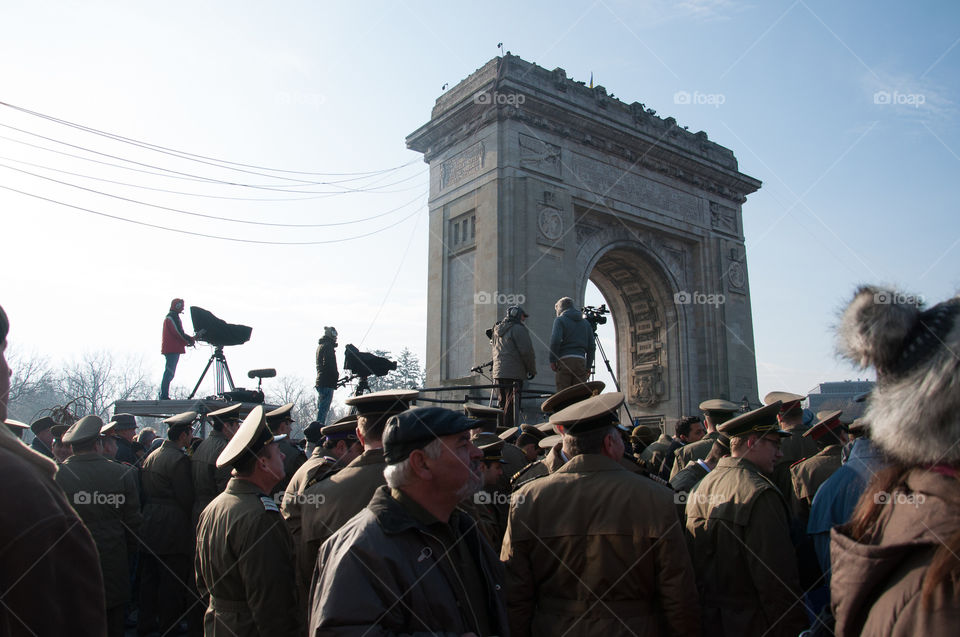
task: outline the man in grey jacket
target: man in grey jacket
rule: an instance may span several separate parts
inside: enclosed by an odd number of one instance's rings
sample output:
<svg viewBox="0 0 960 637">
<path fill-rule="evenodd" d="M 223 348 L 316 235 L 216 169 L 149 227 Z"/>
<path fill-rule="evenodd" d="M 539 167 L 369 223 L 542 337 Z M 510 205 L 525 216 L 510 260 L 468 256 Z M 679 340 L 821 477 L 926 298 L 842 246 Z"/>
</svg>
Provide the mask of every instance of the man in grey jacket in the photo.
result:
<svg viewBox="0 0 960 637">
<path fill-rule="evenodd" d="M 536 363 L 534 350 L 525 321 L 528 315 L 520 305 L 509 307 L 506 317 L 495 326 L 492 333 L 493 376 L 498 385 L 498 407 L 504 412 L 503 425 L 510 428 L 515 426 L 520 404 L 520 393 L 524 379 L 532 379 L 536 373 Z"/>
<path fill-rule="evenodd" d="M 589 322 L 583 318 L 582 313 L 574 307 L 573 298 L 563 297 L 557 301 L 555 308 L 557 316 L 554 322 L 550 342 L 550 365 L 556 376 L 556 388 L 558 392 L 570 386 L 588 381 L 593 364 L 596 345 L 592 328 Z"/>
</svg>

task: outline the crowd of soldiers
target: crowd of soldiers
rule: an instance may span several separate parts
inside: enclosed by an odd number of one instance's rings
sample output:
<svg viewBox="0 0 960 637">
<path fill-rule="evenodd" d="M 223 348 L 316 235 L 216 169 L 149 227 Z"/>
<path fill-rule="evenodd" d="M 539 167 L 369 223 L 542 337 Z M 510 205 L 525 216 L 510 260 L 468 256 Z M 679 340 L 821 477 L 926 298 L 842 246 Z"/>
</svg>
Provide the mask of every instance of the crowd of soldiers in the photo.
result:
<svg viewBox="0 0 960 637">
<path fill-rule="evenodd" d="M 620 422 L 625 396 L 597 381 L 573 382 L 542 402 L 543 422 L 505 424 L 505 409 L 470 403 L 457 410 L 426 406 L 417 390 L 391 390 L 350 397 L 354 413 L 328 426 L 310 423 L 305 452 L 291 442 L 291 404 L 269 412 L 259 405 L 244 415 L 239 403 L 206 415 L 214 430 L 198 446 L 192 435 L 199 416 L 192 411 L 167 419 L 167 438 L 130 464 L 104 456 L 105 440 L 130 427 L 131 416 L 117 415 L 108 423 L 89 415 L 52 437 L 72 451 L 57 467 L 4 430 L 0 436 L 0 471 L 32 498 L 20 520 L 0 512 L 0 551 L 21 579 L 6 573 L 1 591 L 0 634 L 122 634 L 136 586 L 139 634 L 272 635 L 821 635 L 949 635 L 960 623 L 960 498 L 957 483 L 960 461 L 960 296 L 929 309 L 874 302 L 879 288 L 859 289 L 840 320 L 841 352 L 856 364 L 875 366 L 879 380 L 858 420 L 832 409 L 805 423 L 802 394 L 771 392 L 758 409 L 746 409 L 721 397 L 704 397 L 697 413 L 671 424 L 672 434 Z M 30 605 L 31 594 L 57 600 L 51 612 Z"/>
</svg>

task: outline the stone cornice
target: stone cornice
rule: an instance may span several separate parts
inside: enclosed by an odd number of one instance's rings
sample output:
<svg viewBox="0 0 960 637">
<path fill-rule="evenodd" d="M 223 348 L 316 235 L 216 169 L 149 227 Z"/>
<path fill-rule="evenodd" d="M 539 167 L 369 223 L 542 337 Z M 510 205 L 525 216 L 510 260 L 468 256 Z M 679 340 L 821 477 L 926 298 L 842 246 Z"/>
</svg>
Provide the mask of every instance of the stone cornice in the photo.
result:
<svg viewBox="0 0 960 637">
<path fill-rule="evenodd" d="M 562 69 L 548 71 L 509 54 L 503 58 L 495 58 L 438 99 L 430 122 L 407 137 L 407 146 L 423 153 L 427 162 L 457 143 L 475 136 L 480 129 L 491 123 L 515 120 L 530 128 L 533 135 L 540 130 L 620 158 L 627 162 L 687 183 L 736 203 L 742 203 L 747 195 L 759 189 L 761 182 L 738 171 L 733 151 L 708 140 L 705 132 L 691 133 L 678 126 L 673 118 L 661 118 L 637 102 L 629 105 L 607 95 L 603 87 L 589 88 L 568 78 Z"/>
</svg>

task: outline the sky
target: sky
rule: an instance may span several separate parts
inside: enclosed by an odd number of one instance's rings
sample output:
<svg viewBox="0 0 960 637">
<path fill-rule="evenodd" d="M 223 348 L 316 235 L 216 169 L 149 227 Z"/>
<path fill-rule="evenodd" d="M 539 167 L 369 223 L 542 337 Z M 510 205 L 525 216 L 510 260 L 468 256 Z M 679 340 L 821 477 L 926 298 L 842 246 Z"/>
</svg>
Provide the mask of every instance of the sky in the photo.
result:
<svg viewBox="0 0 960 637">
<path fill-rule="evenodd" d="M 467 3 L 413 2 L 29 2 L 6 0 L 0 21 L 0 208 L 4 268 L 0 272 L 0 302 L 12 320 L 11 344 L 61 363 L 103 349 L 142 359 L 159 384 L 164 362 L 159 353 L 161 322 L 174 296 L 209 310 L 224 320 L 254 327 L 249 343 L 225 350 L 236 384 L 251 386 L 246 370 L 271 366 L 312 386 L 315 346 L 325 324 L 337 326 L 342 344 L 398 352 L 405 346 L 424 358 L 427 308 L 427 168 L 419 154 L 405 148 L 404 137 L 428 121 L 435 98 L 504 50 L 580 81 L 593 80 L 627 103 L 637 100 L 735 152 L 741 171 L 764 182 L 742 207 L 760 394 L 775 390 L 805 392 L 822 381 L 873 377 L 836 359 L 833 333 L 838 313 L 859 283 L 888 283 L 936 304 L 960 289 L 960 218 L 955 213 L 960 154 L 957 105 L 960 70 L 960 5 L 950 2 L 735 2 L 726 0 Z M 192 387 L 212 352 L 200 346 L 183 357 L 174 383 Z"/>
</svg>

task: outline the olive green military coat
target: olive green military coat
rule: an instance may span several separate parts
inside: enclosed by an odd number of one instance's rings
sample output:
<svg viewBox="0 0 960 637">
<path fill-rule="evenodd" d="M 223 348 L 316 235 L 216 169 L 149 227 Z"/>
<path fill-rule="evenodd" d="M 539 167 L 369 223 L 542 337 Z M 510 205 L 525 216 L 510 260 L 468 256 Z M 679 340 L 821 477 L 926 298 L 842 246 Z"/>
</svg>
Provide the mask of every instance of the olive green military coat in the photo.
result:
<svg viewBox="0 0 960 637">
<path fill-rule="evenodd" d="M 527 483 L 514 493 L 501 555 L 507 569 L 507 604 L 512 637 L 542 636 L 683 635 L 697 635 L 701 626 L 694 577 L 671 492 L 603 455 L 576 455 L 551 475 Z"/>
<path fill-rule="evenodd" d="M 143 498 L 143 522 L 140 537 L 151 552 L 160 555 L 181 555 L 192 556 L 195 544 L 195 529 L 192 519 L 194 501 L 190 459 L 171 440 L 164 440 L 159 448 L 146 457 L 140 470 L 141 487 Z"/>
<path fill-rule="evenodd" d="M 299 542 L 303 498 L 300 497 L 308 486 L 311 486 L 331 472 L 339 469 L 343 465 L 335 458 L 324 455 L 322 447 L 317 447 L 312 453 L 309 459 L 298 468 L 291 478 L 284 492 L 280 507 L 283 516 L 287 523 L 296 546 Z"/>
<path fill-rule="evenodd" d="M 131 601 L 129 556 L 137 550 L 141 518 L 136 468 L 112 461 L 96 453 L 82 453 L 68 458 L 60 467 L 55 478 L 93 538 L 99 555 L 105 590 L 106 609 Z"/>
<path fill-rule="evenodd" d="M 687 444 L 675 450 L 675 460 L 672 466 L 668 479 L 672 482 L 677 473 L 684 469 L 693 461 L 705 459 L 709 454 L 714 444 L 719 437 L 719 433 L 715 431 L 705 435 L 701 440 Z"/>
<path fill-rule="evenodd" d="M 743 458 L 726 457 L 699 483 L 686 505 L 686 529 L 703 611 L 704 634 L 732 637 L 755 635 L 794 637 L 806 627 L 794 549 L 790 538 L 787 505 L 779 491 L 751 462 Z"/>
<path fill-rule="evenodd" d="M 515 490 L 531 480 L 549 475 L 561 467 L 566 462 L 562 453 L 562 443 L 558 443 L 551 448 L 544 458 L 535 462 L 529 464 L 511 477 L 510 482 L 511 488 Z"/>
<path fill-rule="evenodd" d="M 790 467 L 800 460 L 806 458 L 810 458 L 818 453 L 819 448 L 813 439 L 802 435 L 805 429 L 790 429 L 791 437 L 783 439 L 781 445 L 782 458 L 775 464 L 772 481 L 786 498 L 790 498 L 792 490 L 792 481 Z"/>
<path fill-rule="evenodd" d="M 303 615 L 295 580 L 293 545 L 289 532 L 274 500 L 263 493 L 251 482 L 235 477 L 230 480 L 224 493 L 216 497 L 202 512 L 199 521 L 195 562 L 197 587 L 201 596 L 209 595 L 209 604 L 204 617 L 204 634 L 237 637 L 299 637 L 303 630 Z"/>
<path fill-rule="evenodd" d="M 220 431 L 212 430 L 206 439 L 201 442 L 192 455 L 191 460 L 191 468 L 194 486 L 194 492 L 195 500 L 193 517 L 195 522 L 199 517 L 199 513 L 216 497 L 223 492 L 230 478 L 232 469 L 228 466 L 220 468 L 216 468 L 216 460 L 227 445 L 228 441 L 225 435 Z"/>
<path fill-rule="evenodd" d="M 842 446 L 838 444 L 828 446 L 815 455 L 793 465 L 790 470 L 793 489 L 791 491 L 793 512 L 794 516 L 803 520 L 808 518 L 813 499 L 818 489 L 842 464 Z"/>
<path fill-rule="evenodd" d="M 275 443 L 284 455 L 284 469 L 285 477 L 274 487 L 273 494 L 280 494 L 284 492 L 293 476 L 296 472 L 307 460 L 306 456 L 302 450 L 291 442 L 288 436 Z"/>
</svg>

